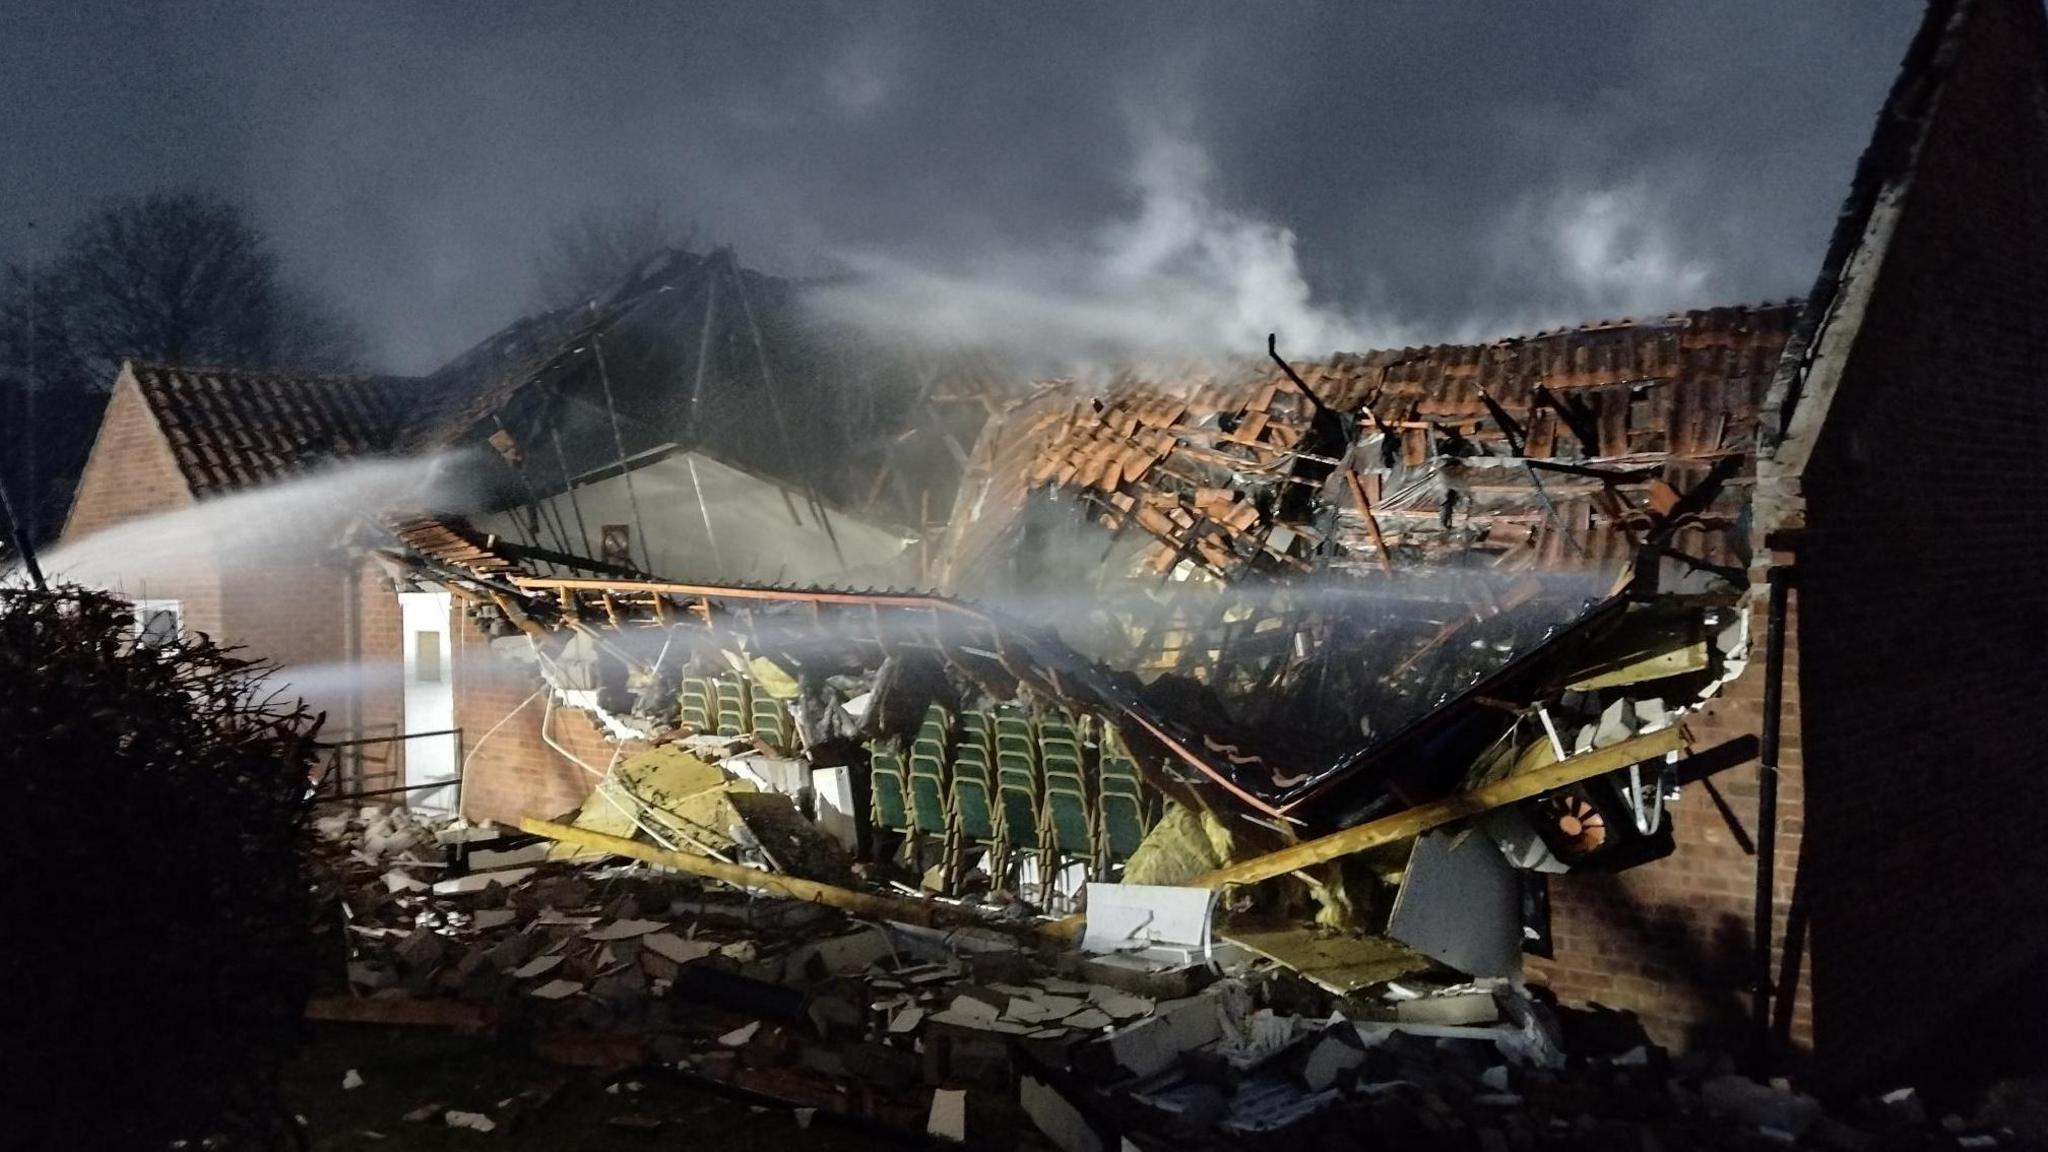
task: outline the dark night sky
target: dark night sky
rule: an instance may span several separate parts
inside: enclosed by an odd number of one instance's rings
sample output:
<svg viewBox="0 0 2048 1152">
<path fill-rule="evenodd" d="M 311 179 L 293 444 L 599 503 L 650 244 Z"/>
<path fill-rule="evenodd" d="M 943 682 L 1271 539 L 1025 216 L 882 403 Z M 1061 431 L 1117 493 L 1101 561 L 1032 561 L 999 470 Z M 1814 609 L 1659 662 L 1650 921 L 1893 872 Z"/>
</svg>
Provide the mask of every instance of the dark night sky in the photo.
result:
<svg viewBox="0 0 2048 1152">
<path fill-rule="evenodd" d="M 386 367 L 428 368 L 531 306 L 533 253 L 553 225 L 592 204 L 656 197 L 751 264 L 788 274 L 864 268 L 885 283 L 846 305 L 880 323 L 906 316 L 966 333 L 1166 346 L 1281 328 L 1303 346 L 1495 333 L 1547 323 L 1804 293 L 1878 105 L 1920 13 L 1913 0 L 1595 0 L 1306 4 L 990 4 L 88 3 L 0 0 L 0 258 L 35 257 L 96 198 L 170 185 L 203 184 L 247 201 L 293 268 L 354 312 Z"/>
</svg>

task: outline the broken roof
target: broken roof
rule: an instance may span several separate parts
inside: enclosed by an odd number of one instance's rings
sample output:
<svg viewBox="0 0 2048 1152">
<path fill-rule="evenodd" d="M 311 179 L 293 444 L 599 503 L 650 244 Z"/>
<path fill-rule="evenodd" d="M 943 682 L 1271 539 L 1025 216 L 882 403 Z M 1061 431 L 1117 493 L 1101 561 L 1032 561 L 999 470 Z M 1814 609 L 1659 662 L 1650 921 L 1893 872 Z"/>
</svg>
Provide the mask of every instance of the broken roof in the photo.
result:
<svg viewBox="0 0 2048 1152">
<path fill-rule="evenodd" d="M 1111 532 L 1133 526 L 1157 543 L 1148 556 L 1162 573 L 1185 563 L 1221 580 L 1331 566 L 1367 573 L 1458 560 L 1511 570 L 1618 567 L 1632 559 L 1648 514 L 1667 512 L 1725 459 L 1731 484 L 1672 533 L 1671 548 L 1695 560 L 1723 566 L 1741 563 L 1747 545 L 1732 528 L 1750 476 L 1759 408 L 1799 309 L 1792 303 L 1696 311 L 1649 321 L 1618 321 L 1488 343 L 1343 354 L 1298 370 L 1313 398 L 1272 368 L 1174 382 L 1123 378 L 1103 398 L 1084 397 L 1071 381 L 1048 384 L 1012 405 L 982 438 L 953 520 L 948 584 L 959 589 L 986 588 L 990 557 L 1034 494 L 1068 495 Z M 1319 490 L 1340 512 L 1318 522 L 1305 496 Z M 1318 430 L 1319 411 L 1351 425 Z"/>
<path fill-rule="evenodd" d="M 307 473 L 339 460 L 392 449 L 405 394 L 418 382 L 394 377 L 317 375 L 279 371 L 186 367 L 131 361 L 123 369 L 132 378 L 167 439 L 182 475 L 195 496 L 202 498 Z"/>
</svg>

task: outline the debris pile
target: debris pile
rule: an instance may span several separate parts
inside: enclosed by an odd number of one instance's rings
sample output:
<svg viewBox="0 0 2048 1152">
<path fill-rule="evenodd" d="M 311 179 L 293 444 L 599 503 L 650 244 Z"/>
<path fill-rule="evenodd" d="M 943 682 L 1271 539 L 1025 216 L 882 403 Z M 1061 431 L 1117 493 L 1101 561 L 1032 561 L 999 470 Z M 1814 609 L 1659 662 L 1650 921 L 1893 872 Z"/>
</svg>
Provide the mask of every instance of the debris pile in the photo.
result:
<svg viewBox="0 0 2048 1152">
<path fill-rule="evenodd" d="M 943 929 L 855 917 L 825 905 L 751 895 L 727 886 L 606 859 L 547 860 L 563 846 L 489 827 L 429 823 L 372 807 L 321 819 L 322 857 L 337 915 L 327 989 L 311 1009 L 314 1018 L 459 1027 L 526 1041 L 570 1063 L 686 1076 L 821 1112 L 993 1147 L 1255 1147 L 1307 1141 L 1350 1148 L 1367 1128 L 1390 1147 L 1923 1147 L 1955 1135 L 1891 1102 L 1831 1119 L 1810 1099 L 1732 1076 L 1708 1059 L 1676 1067 L 1637 1033 L 1618 1041 L 1502 980 L 1474 981 L 1408 956 L 1371 993 L 1339 996 L 1238 942 L 1212 936 L 1206 892 L 1094 885 L 1091 936 L 1063 948 L 1010 923 Z M 444 1122 L 485 1131 L 518 1115 L 515 1100 L 499 1114 L 448 1114 Z"/>
</svg>

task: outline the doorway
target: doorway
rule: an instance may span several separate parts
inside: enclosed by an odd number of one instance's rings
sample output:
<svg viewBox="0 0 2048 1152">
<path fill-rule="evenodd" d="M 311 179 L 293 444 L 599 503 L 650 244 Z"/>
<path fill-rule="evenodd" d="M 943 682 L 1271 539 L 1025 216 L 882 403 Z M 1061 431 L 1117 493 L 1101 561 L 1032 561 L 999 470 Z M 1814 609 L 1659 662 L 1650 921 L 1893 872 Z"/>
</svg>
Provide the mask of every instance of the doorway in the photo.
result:
<svg viewBox="0 0 2048 1152">
<path fill-rule="evenodd" d="M 445 592 L 400 592 L 403 647 L 404 784 L 410 788 L 446 780 L 446 787 L 421 788 L 406 793 L 410 807 L 454 815 L 459 797 L 458 737 L 454 734 L 455 722 L 451 636 L 451 595 Z"/>
</svg>

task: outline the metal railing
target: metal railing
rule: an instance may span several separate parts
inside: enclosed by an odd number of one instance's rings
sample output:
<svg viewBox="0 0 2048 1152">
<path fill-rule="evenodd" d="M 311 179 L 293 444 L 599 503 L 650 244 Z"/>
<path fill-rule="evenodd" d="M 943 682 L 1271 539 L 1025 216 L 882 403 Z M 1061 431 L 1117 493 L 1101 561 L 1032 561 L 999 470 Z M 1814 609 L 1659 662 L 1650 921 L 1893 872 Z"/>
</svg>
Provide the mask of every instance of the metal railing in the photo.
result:
<svg viewBox="0 0 2048 1152">
<path fill-rule="evenodd" d="M 460 812 L 465 752 L 462 727 L 448 729 L 331 741 L 317 741 L 316 747 L 329 755 L 326 765 L 312 783 L 316 801 L 342 801 L 403 794 L 450 787 L 454 794 L 454 809 Z M 381 746 L 396 750 L 399 754 L 391 768 L 378 776 L 396 780 L 404 780 L 404 745 L 411 740 L 452 737 L 455 742 L 454 777 L 415 784 L 401 784 L 363 789 L 360 771 L 352 773 L 343 767 L 345 751 Z M 345 790 L 351 775 L 357 776 L 355 789 Z"/>
</svg>

